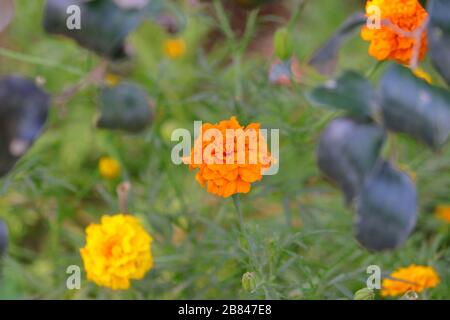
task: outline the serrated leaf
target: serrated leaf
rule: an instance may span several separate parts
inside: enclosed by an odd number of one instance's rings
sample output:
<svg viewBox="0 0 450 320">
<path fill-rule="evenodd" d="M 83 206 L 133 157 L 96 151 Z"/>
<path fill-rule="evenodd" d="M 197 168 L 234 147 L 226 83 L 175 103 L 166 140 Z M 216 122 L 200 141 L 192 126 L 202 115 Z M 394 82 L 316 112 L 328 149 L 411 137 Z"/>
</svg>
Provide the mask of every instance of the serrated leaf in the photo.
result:
<svg viewBox="0 0 450 320">
<path fill-rule="evenodd" d="M 10 24 L 13 19 L 15 14 L 15 10 L 14 1 L 12 0 L 1 0 L 0 3 L 0 33 Z"/>
<path fill-rule="evenodd" d="M 371 123 L 363 123 L 347 118 L 337 118 L 328 125 L 320 138 L 318 150 L 318 164 L 323 173 L 338 185 L 343 190 L 347 204 L 355 198 L 361 187 L 365 178 L 373 169 L 379 160 L 380 152 L 385 139 L 385 134 L 383 129 Z"/>
<path fill-rule="evenodd" d="M 450 6 L 450 1 L 446 0 L 430 0 L 427 8 L 430 18 L 428 33 L 429 53 L 434 66 L 450 86 Z"/>
<path fill-rule="evenodd" d="M 152 111 L 149 98 L 145 90 L 133 83 L 129 82 L 123 82 L 114 87 L 105 87 L 101 89 L 100 96 L 100 107 L 101 113 L 97 123 L 98 128 L 111 129 L 120 129 L 131 132 L 138 132 L 143 130 L 152 122 Z"/>
<path fill-rule="evenodd" d="M 136 28 L 145 16 L 145 10 L 126 10 L 119 8 L 112 0 L 99 0 L 88 2 L 81 0 L 47 0 L 44 12 L 44 27 L 47 33 L 63 35 L 74 40 L 80 45 L 95 52 L 100 55 L 108 57 L 112 59 L 119 59 L 127 57 L 125 42 L 127 35 Z M 81 29 L 74 29 L 72 30 L 67 27 L 67 20 L 69 16 L 66 9 L 71 5 L 79 6 L 81 15 L 80 22 Z"/>
<path fill-rule="evenodd" d="M 367 19 L 363 13 L 357 12 L 347 18 L 347 19 L 332 36 L 323 46 L 316 51 L 308 63 L 310 65 L 322 74 L 328 76 L 332 75 L 335 71 L 338 58 L 338 52 L 343 43 L 349 38 L 356 29 L 365 23 Z"/>
<path fill-rule="evenodd" d="M 444 145 L 448 141 L 450 134 L 450 91 L 430 85 L 425 81 L 415 76 L 409 69 L 393 63 L 387 70 L 381 79 L 380 92 L 380 102 L 385 124 L 388 128 L 394 131 L 406 133 L 424 142 L 432 148 L 437 149 Z"/>
<path fill-rule="evenodd" d="M 314 105 L 344 110 L 351 115 L 365 118 L 371 116 L 375 99 L 375 92 L 371 84 L 365 77 L 354 71 L 345 71 L 342 75 L 335 79 L 327 81 L 326 83 L 307 92 L 306 96 L 309 102 Z"/>
<path fill-rule="evenodd" d="M 16 76 L 9 76 L 0 80 L 0 177 L 6 174 L 14 165 L 21 156 L 27 151 L 34 141 L 39 135 L 47 119 L 49 103 L 49 96 L 39 88 L 32 81 Z"/>
<path fill-rule="evenodd" d="M 417 198 L 415 185 L 407 174 L 395 169 L 389 163 L 385 162 L 368 177 L 357 200 L 357 217 L 355 225 L 357 239 L 365 248 L 376 251 L 395 249 L 404 243 L 414 228 L 417 216 Z"/>
</svg>

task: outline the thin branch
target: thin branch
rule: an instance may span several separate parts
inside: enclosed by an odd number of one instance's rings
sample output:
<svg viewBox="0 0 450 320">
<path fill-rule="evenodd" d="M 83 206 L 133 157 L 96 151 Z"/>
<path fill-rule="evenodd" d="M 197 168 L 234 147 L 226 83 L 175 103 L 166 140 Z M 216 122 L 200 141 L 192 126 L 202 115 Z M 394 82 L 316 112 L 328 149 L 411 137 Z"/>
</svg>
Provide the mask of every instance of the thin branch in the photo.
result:
<svg viewBox="0 0 450 320">
<path fill-rule="evenodd" d="M 125 214 L 128 213 L 128 206 L 129 194 L 131 189 L 131 185 L 129 182 L 125 181 L 118 185 L 117 190 L 118 200 L 118 204 L 120 212 Z"/>
<path fill-rule="evenodd" d="M 108 63 L 106 60 L 102 60 L 97 66 L 79 81 L 75 84 L 67 87 L 59 94 L 54 98 L 57 106 L 64 107 L 66 103 L 72 99 L 75 95 L 88 86 L 93 84 L 98 85 L 102 83 L 106 72 Z"/>
</svg>

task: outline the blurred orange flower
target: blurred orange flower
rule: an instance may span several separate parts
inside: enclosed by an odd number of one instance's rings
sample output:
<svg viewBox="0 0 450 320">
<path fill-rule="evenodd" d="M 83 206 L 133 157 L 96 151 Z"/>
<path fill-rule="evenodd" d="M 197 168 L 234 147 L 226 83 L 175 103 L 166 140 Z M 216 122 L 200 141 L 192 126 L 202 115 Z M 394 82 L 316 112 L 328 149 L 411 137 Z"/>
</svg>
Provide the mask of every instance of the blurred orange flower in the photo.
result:
<svg viewBox="0 0 450 320">
<path fill-rule="evenodd" d="M 202 127 L 202 134 L 195 140 L 190 156 L 183 158 L 184 164 L 189 164 L 190 170 L 199 169 L 195 177 L 199 184 L 210 193 L 226 198 L 238 193 L 248 193 L 251 188 L 251 183 L 258 181 L 262 179 L 262 175 L 269 167 L 273 160 L 271 155 L 267 150 L 267 144 L 264 138 L 259 133 L 260 123 L 251 123 L 245 128 L 241 126 L 235 117 L 231 117 L 230 120 L 224 120 L 216 124 L 205 123 Z M 222 138 L 211 137 L 210 132 L 219 134 Z M 227 135 L 230 131 L 234 133 L 231 139 L 227 139 Z"/>
<path fill-rule="evenodd" d="M 172 59 L 176 59 L 181 57 L 185 54 L 186 50 L 186 45 L 185 41 L 181 38 L 176 38 L 174 39 L 169 39 L 164 42 L 164 53 L 167 58 Z"/>
<path fill-rule="evenodd" d="M 435 213 L 437 218 L 447 223 L 450 223 L 450 205 L 441 205 L 436 208 Z"/>
<path fill-rule="evenodd" d="M 381 295 L 384 296 L 397 296 L 402 295 L 409 291 L 413 291 L 418 293 L 428 288 L 434 288 L 439 284 L 440 280 L 439 276 L 433 268 L 428 266 L 420 266 L 413 264 L 407 267 L 398 269 L 390 275 L 390 279 L 383 279 Z"/>
<path fill-rule="evenodd" d="M 378 60 L 395 60 L 402 64 L 409 64 L 413 54 L 413 49 L 415 42 L 414 38 L 405 36 L 405 34 L 400 34 L 391 27 L 382 23 L 381 28 L 371 28 L 365 25 L 362 29 L 361 36 L 365 41 L 371 41 L 369 49 L 369 54 Z M 405 32 L 414 32 L 427 18 L 428 14 L 418 0 L 369 0 L 366 4 L 366 15 L 371 17 L 374 13 L 373 8 L 379 7 L 382 21 L 389 20 L 393 26 L 401 29 Z M 419 60 L 423 59 L 427 50 L 427 35 L 425 30 L 422 35 L 420 51 L 419 52 Z"/>
</svg>

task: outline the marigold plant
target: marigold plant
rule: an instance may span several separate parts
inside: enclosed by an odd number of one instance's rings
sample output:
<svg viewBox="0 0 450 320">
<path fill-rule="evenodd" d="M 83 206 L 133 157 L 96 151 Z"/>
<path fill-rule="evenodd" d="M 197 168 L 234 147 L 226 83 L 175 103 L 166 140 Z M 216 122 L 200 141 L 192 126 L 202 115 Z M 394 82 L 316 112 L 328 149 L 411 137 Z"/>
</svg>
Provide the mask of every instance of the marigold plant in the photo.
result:
<svg viewBox="0 0 450 320">
<path fill-rule="evenodd" d="M 132 216 L 123 214 L 117 214 L 113 216 L 104 215 L 101 219 L 101 224 L 90 224 L 86 230 L 86 244 L 84 248 L 80 249 L 81 256 L 83 260 L 88 280 L 95 282 L 99 286 L 109 287 L 114 290 L 124 290 L 130 288 L 130 280 L 135 279 L 142 279 L 147 272 L 153 265 L 153 261 L 151 249 L 152 238 L 144 229 L 138 219 Z"/>
<path fill-rule="evenodd" d="M 383 279 L 381 295 L 384 296 L 397 296 L 402 295 L 409 291 L 413 291 L 418 293 L 428 288 L 434 288 L 440 283 L 440 279 L 436 271 L 431 266 L 420 266 L 413 264 L 407 267 L 398 269 L 390 275 L 390 279 Z"/>
<path fill-rule="evenodd" d="M 394 60 L 403 64 L 408 64 L 411 60 L 415 43 L 414 37 L 410 37 L 405 34 L 413 32 L 424 23 L 428 15 L 426 11 L 419 2 L 418 0 L 368 0 L 366 6 L 366 13 L 369 17 L 374 14 L 373 8 L 378 7 L 380 10 L 382 23 L 380 28 L 364 26 L 361 33 L 363 39 L 371 42 L 369 49 L 369 54 L 378 60 Z M 418 59 L 423 59 L 427 50 L 427 37 L 426 30 L 422 33 Z M 394 29 L 395 27 L 405 31 L 401 33 Z M 386 25 L 385 21 L 390 21 L 392 26 Z"/>
<path fill-rule="evenodd" d="M 269 168 L 272 160 L 271 154 L 267 150 L 267 144 L 264 138 L 259 134 L 260 123 L 251 123 L 245 128 L 240 125 L 237 119 L 233 116 L 228 120 L 224 120 L 216 124 L 205 123 L 202 127 L 202 134 L 196 140 L 190 156 L 183 159 L 186 164 L 189 164 L 190 170 L 199 169 L 195 177 L 199 184 L 209 192 L 220 196 L 226 198 L 238 193 L 248 193 L 251 188 L 251 183 L 261 180 L 263 172 Z M 210 129 L 213 130 L 218 130 L 223 138 L 222 141 L 207 138 Z M 231 142 L 226 140 L 227 132 L 230 128 L 235 134 L 234 138 Z M 243 150 L 238 150 L 240 145 L 240 141 L 242 141 Z M 201 163 L 196 163 L 197 158 L 201 158 Z M 212 145 L 214 146 L 212 152 L 208 153 Z M 240 154 L 246 155 L 240 159 Z"/>
</svg>

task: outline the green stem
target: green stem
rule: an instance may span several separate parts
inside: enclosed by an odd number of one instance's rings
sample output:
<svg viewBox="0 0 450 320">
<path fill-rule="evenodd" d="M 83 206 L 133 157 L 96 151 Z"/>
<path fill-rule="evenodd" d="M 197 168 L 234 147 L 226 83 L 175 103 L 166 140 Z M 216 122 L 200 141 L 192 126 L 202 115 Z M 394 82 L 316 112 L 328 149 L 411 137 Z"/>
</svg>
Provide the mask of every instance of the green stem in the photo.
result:
<svg viewBox="0 0 450 320">
<path fill-rule="evenodd" d="M 367 71 L 365 75 L 367 78 L 371 78 L 383 63 L 385 61 L 379 61 L 374 65 Z"/>
<path fill-rule="evenodd" d="M 47 60 L 37 57 L 21 53 L 3 48 L 0 48 L 0 56 L 12 59 L 31 64 L 39 65 L 59 69 L 75 75 L 82 76 L 86 73 L 85 72 L 73 67 L 66 66 Z"/>
<path fill-rule="evenodd" d="M 232 197 L 235 208 L 238 215 L 239 222 L 241 231 L 242 233 L 246 234 L 246 231 L 244 223 L 243 216 L 240 203 L 240 198 L 239 194 L 234 194 Z"/>
<path fill-rule="evenodd" d="M 296 2 L 294 6 L 294 10 L 290 20 L 287 26 L 288 30 L 291 31 L 294 29 L 300 18 L 304 8 L 308 1 L 306 0 L 300 0 Z"/>
</svg>

